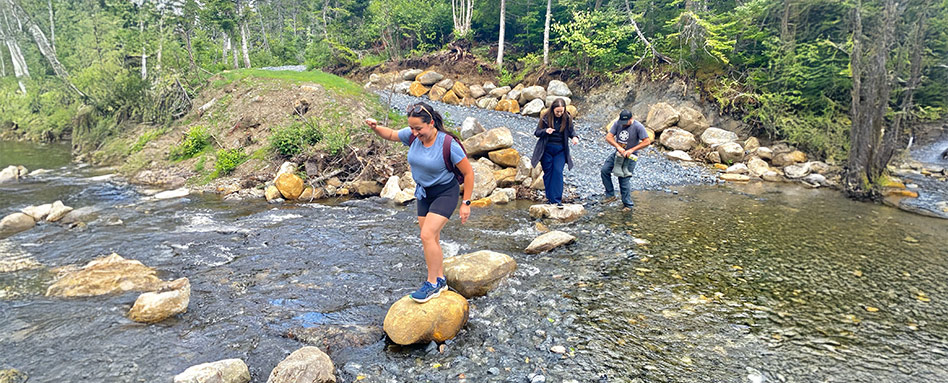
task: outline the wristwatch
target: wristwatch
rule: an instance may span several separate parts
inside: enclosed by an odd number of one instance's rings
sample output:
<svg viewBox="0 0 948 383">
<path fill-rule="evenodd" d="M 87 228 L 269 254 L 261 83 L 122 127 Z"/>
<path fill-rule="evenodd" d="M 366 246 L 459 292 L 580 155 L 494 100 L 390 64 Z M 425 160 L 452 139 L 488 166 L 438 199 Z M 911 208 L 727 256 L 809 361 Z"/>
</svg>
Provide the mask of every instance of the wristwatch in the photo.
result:
<svg viewBox="0 0 948 383">
<path fill-rule="evenodd" d="M 465 205 L 470 206 L 471 204 L 471 200 L 464 200 L 461 202 Z"/>
</svg>

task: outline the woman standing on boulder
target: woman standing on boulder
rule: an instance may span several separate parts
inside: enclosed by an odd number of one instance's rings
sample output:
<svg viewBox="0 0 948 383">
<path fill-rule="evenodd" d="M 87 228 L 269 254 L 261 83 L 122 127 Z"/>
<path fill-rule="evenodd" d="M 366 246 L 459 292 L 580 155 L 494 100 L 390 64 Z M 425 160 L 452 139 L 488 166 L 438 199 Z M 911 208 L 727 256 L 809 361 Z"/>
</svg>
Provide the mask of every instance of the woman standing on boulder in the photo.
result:
<svg viewBox="0 0 948 383">
<path fill-rule="evenodd" d="M 558 98 L 553 101 L 549 110 L 540 117 L 535 134 L 539 139 L 535 147 L 531 161 L 532 166 L 536 166 L 538 162 L 542 164 L 545 194 L 549 204 L 556 204 L 558 208 L 563 208 L 562 199 L 564 184 L 563 177 L 564 165 L 568 164 L 570 170 L 573 166 L 567 141 L 571 140 L 574 145 L 578 143 L 578 139 L 575 134 L 573 121 L 570 115 L 566 110 L 566 103 L 564 99 Z"/>
<path fill-rule="evenodd" d="M 407 158 L 416 187 L 417 209 L 418 223 L 421 230 L 421 237 L 427 270 L 427 279 L 418 290 L 410 295 L 411 299 L 422 304 L 437 296 L 447 288 L 443 267 L 443 254 L 440 244 L 440 235 L 441 231 L 458 205 L 459 193 L 459 181 L 464 183 L 464 197 L 459 214 L 463 225 L 470 215 L 470 200 L 474 186 L 474 172 L 458 138 L 445 130 L 442 116 L 426 103 L 417 103 L 408 108 L 408 127 L 396 131 L 379 125 L 375 119 L 366 119 L 366 123 L 378 136 L 391 141 L 399 141 L 409 147 Z"/>
</svg>

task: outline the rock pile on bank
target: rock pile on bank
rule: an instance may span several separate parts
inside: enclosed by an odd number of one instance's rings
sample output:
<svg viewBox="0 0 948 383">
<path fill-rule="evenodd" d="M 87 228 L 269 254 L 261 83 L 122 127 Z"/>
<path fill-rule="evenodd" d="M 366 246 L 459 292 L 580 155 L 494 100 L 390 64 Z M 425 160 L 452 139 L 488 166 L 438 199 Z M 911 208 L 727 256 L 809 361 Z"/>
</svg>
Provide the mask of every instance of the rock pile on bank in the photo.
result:
<svg viewBox="0 0 948 383">
<path fill-rule="evenodd" d="M 564 82 L 557 80 L 550 81 L 547 86 L 519 84 L 513 87 L 507 86 L 498 87 L 489 81 L 481 85 L 468 83 L 448 78 L 434 70 L 408 69 L 397 73 L 371 74 L 366 87 L 375 87 L 391 90 L 397 93 L 408 94 L 417 97 L 427 96 L 430 100 L 443 102 L 447 104 L 481 108 L 520 114 L 526 116 L 538 116 L 551 105 L 554 100 L 561 98 L 566 102 L 569 113 L 574 116 L 578 116 L 578 110 L 572 103 L 571 97 L 573 93 Z"/>
</svg>

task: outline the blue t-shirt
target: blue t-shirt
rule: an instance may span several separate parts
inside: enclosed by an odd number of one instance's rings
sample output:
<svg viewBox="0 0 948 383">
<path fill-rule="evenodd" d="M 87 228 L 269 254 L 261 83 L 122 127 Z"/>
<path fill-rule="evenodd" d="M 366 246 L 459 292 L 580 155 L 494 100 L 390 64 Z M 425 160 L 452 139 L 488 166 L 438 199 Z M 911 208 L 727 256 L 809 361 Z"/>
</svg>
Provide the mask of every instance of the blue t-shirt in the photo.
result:
<svg viewBox="0 0 948 383">
<path fill-rule="evenodd" d="M 416 185 L 422 186 L 416 189 L 416 197 L 423 198 L 423 194 L 419 197 L 419 191 L 423 193 L 422 187 L 428 187 L 444 184 L 450 182 L 456 182 L 453 173 L 446 168 L 443 156 L 443 147 L 446 133 L 438 131 L 434 144 L 430 147 L 425 147 L 419 138 L 412 141 L 409 148 L 407 159 L 411 167 L 411 172 Z M 455 166 L 466 157 L 464 152 L 456 140 L 452 139 L 450 159 Z M 412 133 L 410 128 L 406 127 L 398 131 L 398 136 L 403 144 L 408 145 Z"/>
<path fill-rule="evenodd" d="M 623 126 L 617 120 L 610 129 L 609 133 L 613 134 L 618 144 L 619 144 L 626 148 L 630 148 L 633 147 L 643 140 L 649 137 L 644 126 L 636 120 L 633 120 L 631 126 Z M 634 154 L 638 155 L 638 150 Z"/>
</svg>

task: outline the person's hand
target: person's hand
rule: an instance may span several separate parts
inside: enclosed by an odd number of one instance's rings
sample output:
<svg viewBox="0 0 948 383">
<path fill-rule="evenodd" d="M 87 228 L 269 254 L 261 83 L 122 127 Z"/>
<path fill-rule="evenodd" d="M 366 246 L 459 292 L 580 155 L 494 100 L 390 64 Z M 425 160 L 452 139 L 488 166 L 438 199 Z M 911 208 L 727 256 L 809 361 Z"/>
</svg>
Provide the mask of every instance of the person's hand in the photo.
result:
<svg viewBox="0 0 948 383">
<path fill-rule="evenodd" d="M 378 123 L 375 119 L 370 118 L 366 118 L 365 121 L 366 125 L 373 129 L 375 129 L 376 128 Z"/>
<path fill-rule="evenodd" d="M 469 205 L 463 204 L 460 207 L 459 216 L 460 214 L 461 222 L 462 224 L 467 223 L 466 222 L 470 215 L 471 209 Z"/>
<path fill-rule="evenodd" d="M 552 134 L 554 133 L 554 129 L 552 128 L 547 128 L 546 131 L 547 134 Z"/>
<path fill-rule="evenodd" d="M 578 142 L 578 137 L 573 137 L 572 140 L 573 145 L 577 145 L 579 141 Z"/>
</svg>

